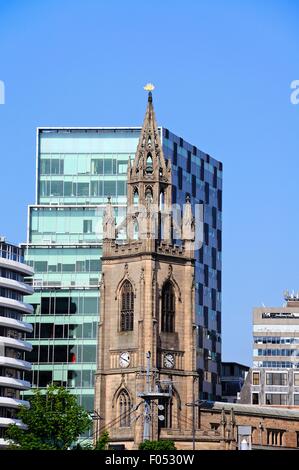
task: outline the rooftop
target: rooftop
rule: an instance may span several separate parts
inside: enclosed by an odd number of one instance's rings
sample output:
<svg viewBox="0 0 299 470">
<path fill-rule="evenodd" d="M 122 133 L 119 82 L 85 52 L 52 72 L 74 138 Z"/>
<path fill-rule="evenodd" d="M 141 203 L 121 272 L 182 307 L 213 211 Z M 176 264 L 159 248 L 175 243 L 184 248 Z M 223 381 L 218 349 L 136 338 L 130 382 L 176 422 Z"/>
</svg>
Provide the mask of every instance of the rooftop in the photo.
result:
<svg viewBox="0 0 299 470">
<path fill-rule="evenodd" d="M 276 408 L 271 406 L 265 406 L 253 405 L 241 404 L 222 402 L 216 402 L 204 401 L 201 405 L 201 410 L 212 410 L 221 412 L 222 410 L 230 412 L 232 408 L 235 413 L 250 415 L 276 417 L 290 419 L 299 420 L 299 409 L 280 408 Z"/>
</svg>

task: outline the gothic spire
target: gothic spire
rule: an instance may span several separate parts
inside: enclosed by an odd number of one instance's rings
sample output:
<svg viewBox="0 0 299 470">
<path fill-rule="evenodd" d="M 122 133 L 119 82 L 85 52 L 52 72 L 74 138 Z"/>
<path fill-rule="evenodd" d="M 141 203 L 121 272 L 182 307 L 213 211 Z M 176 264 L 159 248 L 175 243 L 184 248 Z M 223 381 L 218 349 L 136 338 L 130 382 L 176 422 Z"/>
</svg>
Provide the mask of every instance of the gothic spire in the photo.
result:
<svg viewBox="0 0 299 470">
<path fill-rule="evenodd" d="M 164 157 L 154 110 L 152 93 L 153 85 L 149 84 L 145 88 L 148 92 L 148 99 L 146 111 L 137 149 L 135 159 L 132 166 L 131 173 L 132 176 L 139 180 L 146 178 L 146 179 L 156 181 L 163 178 L 167 181 L 170 168 L 166 164 Z"/>
</svg>

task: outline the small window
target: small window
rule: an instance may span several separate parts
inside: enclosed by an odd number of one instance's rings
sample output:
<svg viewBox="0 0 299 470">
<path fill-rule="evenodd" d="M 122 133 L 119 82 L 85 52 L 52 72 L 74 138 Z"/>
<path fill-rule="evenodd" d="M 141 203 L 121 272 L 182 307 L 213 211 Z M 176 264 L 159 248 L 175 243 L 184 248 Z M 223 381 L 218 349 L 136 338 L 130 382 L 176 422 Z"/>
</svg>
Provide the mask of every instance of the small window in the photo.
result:
<svg viewBox="0 0 299 470">
<path fill-rule="evenodd" d="M 187 164 L 186 169 L 188 173 L 191 173 L 191 151 L 188 151 L 187 158 Z"/>
<path fill-rule="evenodd" d="M 103 174 L 104 172 L 104 168 L 103 159 L 92 159 L 91 162 L 91 173 L 94 174 Z"/>
<path fill-rule="evenodd" d="M 125 161 L 118 161 L 118 174 L 126 174 L 127 172 L 127 163 L 129 162 Z"/>
<path fill-rule="evenodd" d="M 222 211 L 222 192 L 221 190 L 217 190 L 217 202 L 218 210 L 221 211 Z"/>
<path fill-rule="evenodd" d="M 78 183 L 77 186 L 77 196 L 81 197 L 84 196 L 89 196 L 89 183 Z"/>
<path fill-rule="evenodd" d="M 217 211 L 216 207 L 212 207 L 212 226 L 215 230 L 217 227 Z"/>
<path fill-rule="evenodd" d="M 294 394 L 294 405 L 299 406 L 299 394 Z"/>
<path fill-rule="evenodd" d="M 104 181 L 104 194 L 108 196 L 115 196 L 116 194 L 116 181 L 109 180 L 105 180 L 107 181 Z"/>
<path fill-rule="evenodd" d="M 177 190 L 176 186 L 173 186 L 172 189 L 172 203 L 175 204 L 177 203 Z"/>
<path fill-rule="evenodd" d="M 84 220 L 83 223 L 83 233 L 92 233 L 92 220 Z"/>
<path fill-rule="evenodd" d="M 207 182 L 205 182 L 205 203 L 208 204 L 209 204 L 209 183 Z"/>
<path fill-rule="evenodd" d="M 207 288 L 209 285 L 209 266 L 206 264 L 204 264 L 204 284 Z"/>
<path fill-rule="evenodd" d="M 180 167 L 178 167 L 178 187 L 180 191 L 182 189 L 183 173 L 182 168 Z"/>
<path fill-rule="evenodd" d="M 252 404 L 258 405 L 259 403 L 259 393 L 253 393 L 252 396 Z"/>
<path fill-rule="evenodd" d="M 204 162 L 205 161 L 201 160 L 200 171 L 200 178 L 203 182 L 204 180 Z"/>
<path fill-rule="evenodd" d="M 282 446 L 283 444 L 283 438 L 284 432 L 283 430 L 273 429 L 268 429 L 267 432 L 267 445 L 274 446 Z"/>
<path fill-rule="evenodd" d="M 173 153 L 173 164 L 176 165 L 177 165 L 177 144 L 175 141 L 173 145 L 174 146 Z"/>
<path fill-rule="evenodd" d="M 196 176 L 194 175 L 192 175 L 192 196 L 195 197 L 196 197 Z"/>
<path fill-rule="evenodd" d="M 214 167 L 213 176 L 213 187 L 216 188 L 217 188 L 217 169 L 218 168 Z"/>
<path fill-rule="evenodd" d="M 206 223 L 204 223 L 204 241 L 205 245 L 209 245 L 209 225 Z"/>
<path fill-rule="evenodd" d="M 299 386 L 299 373 L 294 373 L 294 386 Z"/>
<path fill-rule="evenodd" d="M 260 376 L 259 372 L 253 372 L 252 375 L 252 385 L 260 385 Z"/>
<path fill-rule="evenodd" d="M 217 431 L 220 425 L 219 423 L 210 423 L 211 430 L 216 431 Z"/>
</svg>

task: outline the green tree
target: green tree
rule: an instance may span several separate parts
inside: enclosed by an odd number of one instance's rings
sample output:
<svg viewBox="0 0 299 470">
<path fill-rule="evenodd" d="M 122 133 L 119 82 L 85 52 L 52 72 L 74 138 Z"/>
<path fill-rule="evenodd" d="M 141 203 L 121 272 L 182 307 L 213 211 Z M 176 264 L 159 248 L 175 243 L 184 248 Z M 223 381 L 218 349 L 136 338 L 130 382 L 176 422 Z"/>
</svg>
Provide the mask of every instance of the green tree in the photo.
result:
<svg viewBox="0 0 299 470">
<path fill-rule="evenodd" d="M 18 417 L 27 427 L 26 431 L 15 425 L 10 425 L 6 433 L 6 438 L 12 440 L 11 448 L 23 450 L 65 450 L 69 448 L 74 441 L 76 441 L 80 434 L 88 430 L 91 425 L 91 419 L 88 414 L 77 402 L 76 397 L 71 395 L 64 387 L 50 386 L 46 389 L 46 393 L 42 393 L 39 389 L 34 390 L 34 395 L 30 400 L 30 408 L 22 407 L 18 413 Z"/>
<path fill-rule="evenodd" d="M 103 432 L 98 440 L 95 445 L 94 450 L 106 450 L 109 442 L 109 434 L 107 431 L 103 431 Z"/>
<path fill-rule="evenodd" d="M 78 443 L 75 447 L 74 446 L 71 450 L 89 450 L 94 450 L 93 444 L 90 442 L 80 442 L 82 443 Z"/>
<path fill-rule="evenodd" d="M 153 441 L 146 440 L 140 444 L 139 447 L 140 450 L 158 450 L 156 451 L 165 450 L 176 450 L 176 448 L 173 441 L 169 440 Z"/>
</svg>

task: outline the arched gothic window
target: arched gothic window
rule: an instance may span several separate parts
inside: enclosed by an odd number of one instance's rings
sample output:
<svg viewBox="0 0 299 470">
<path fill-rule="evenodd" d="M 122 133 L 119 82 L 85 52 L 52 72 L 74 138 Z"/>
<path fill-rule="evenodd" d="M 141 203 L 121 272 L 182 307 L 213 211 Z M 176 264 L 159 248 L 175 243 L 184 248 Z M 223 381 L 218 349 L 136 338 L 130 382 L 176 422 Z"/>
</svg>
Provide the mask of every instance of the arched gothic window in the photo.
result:
<svg viewBox="0 0 299 470">
<path fill-rule="evenodd" d="M 122 286 L 121 295 L 121 312 L 120 325 L 121 331 L 133 331 L 134 311 L 134 294 L 132 286 L 130 282 L 127 279 Z"/>
<path fill-rule="evenodd" d="M 175 297 L 173 285 L 169 280 L 164 285 L 162 291 L 162 313 L 161 330 L 164 332 L 175 332 Z"/>
<path fill-rule="evenodd" d="M 161 191 L 160 194 L 160 210 L 164 210 L 165 196 L 164 191 Z"/>
<path fill-rule="evenodd" d="M 133 198 L 133 203 L 135 206 L 139 204 L 139 196 L 137 188 L 134 189 Z"/>
<path fill-rule="evenodd" d="M 119 409 L 120 423 L 120 427 L 130 427 L 131 421 L 130 417 L 131 405 L 131 401 L 128 393 L 125 389 L 120 393 L 119 398 Z"/>
<path fill-rule="evenodd" d="M 149 174 L 153 173 L 153 161 L 151 153 L 148 153 L 146 163 L 146 173 Z"/>
<path fill-rule="evenodd" d="M 146 202 L 147 204 L 151 204 L 153 201 L 153 192 L 151 187 L 147 187 L 145 192 L 145 196 Z"/>
</svg>

